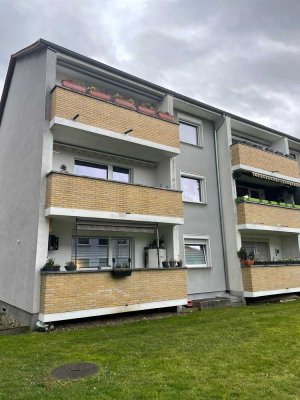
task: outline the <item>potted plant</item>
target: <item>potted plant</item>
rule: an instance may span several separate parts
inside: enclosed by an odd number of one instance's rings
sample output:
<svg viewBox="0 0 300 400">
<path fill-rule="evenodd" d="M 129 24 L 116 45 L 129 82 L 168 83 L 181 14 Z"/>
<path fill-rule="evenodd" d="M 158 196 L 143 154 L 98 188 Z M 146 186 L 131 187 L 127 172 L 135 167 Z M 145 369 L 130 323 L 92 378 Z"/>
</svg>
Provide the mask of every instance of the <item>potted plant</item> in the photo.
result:
<svg viewBox="0 0 300 400">
<path fill-rule="evenodd" d="M 87 90 L 86 89 L 83 83 L 79 82 L 75 82 L 71 80 L 62 80 L 61 82 L 62 86 L 70 89 L 73 90 L 83 93 Z"/>
<path fill-rule="evenodd" d="M 182 260 L 180 258 L 177 262 L 177 267 L 181 268 L 183 264 Z"/>
<path fill-rule="evenodd" d="M 176 259 L 175 261 L 172 257 L 169 262 L 170 268 L 175 268 L 176 266 Z"/>
<path fill-rule="evenodd" d="M 61 266 L 57 264 L 54 264 L 53 269 L 53 271 L 57 272 L 61 270 L 60 269 Z"/>
<path fill-rule="evenodd" d="M 168 268 L 169 266 L 169 262 L 167 258 L 166 260 L 162 261 L 162 264 L 163 268 Z"/>
<path fill-rule="evenodd" d="M 105 89 L 99 89 L 93 86 L 89 87 L 88 86 L 87 93 L 88 94 L 96 98 L 98 98 L 102 100 L 107 101 L 111 100 L 111 94 L 107 93 Z"/>
<path fill-rule="evenodd" d="M 42 268 L 42 271 L 53 271 L 53 268 L 55 261 L 53 258 L 48 258 L 46 262 Z"/>
<path fill-rule="evenodd" d="M 156 112 L 154 106 L 150 103 L 142 103 L 136 107 L 141 112 L 151 115 L 155 115 Z"/>
<path fill-rule="evenodd" d="M 244 246 L 243 245 L 237 253 L 238 256 L 240 260 L 241 264 L 242 265 L 246 266 L 250 266 L 254 264 L 254 253 L 252 252 L 248 255 Z"/>
<path fill-rule="evenodd" d="M 118 93 L 115 93 L 113 96 L 114 102 L 117 104 L 130 108 L 134 109 L 136 108 L 135 105 L 134 100 L 131 98 L 127 98 L 123 96 Z"/>
<path fill-rule="evenodd" d="M 75 262 L 71 261 L 67 261 L 69 262 L 66 262 L 65 267 L 66 271 L 75 271 L 77 268 L 77 264 L 76 266 Z"/>
<path fill-rule="evenodd" d="M 164 112 L 158 111 L 157 114 L 158 117 L 162 119 L 169 120 L 167 121 L 173 122 L 174 120 L 174 116 L 167 112 Z"/>
<path fill-rule="evenodd" d="M 132 270 L 130 267 L 131 258 L 128 258 L 128 264 L 124 263 L 123 265 L 119 264 L 118 263 L 115 267 L 116 258 L 112 258 L 113 265 L 112 274 L 115 277 L 122 277 L 131 276 Z"/>
</svg>

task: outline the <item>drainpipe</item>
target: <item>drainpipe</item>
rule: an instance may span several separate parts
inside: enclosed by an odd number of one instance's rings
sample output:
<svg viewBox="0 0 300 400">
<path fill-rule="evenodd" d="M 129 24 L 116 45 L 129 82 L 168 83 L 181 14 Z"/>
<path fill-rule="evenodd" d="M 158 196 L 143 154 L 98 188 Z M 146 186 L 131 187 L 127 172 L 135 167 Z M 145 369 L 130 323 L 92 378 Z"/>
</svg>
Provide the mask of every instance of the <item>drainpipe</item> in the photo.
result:
<svg viewBox="0 0 300 400">
<path fill-rule="evenodd" d="M 230 293 L 229 286 L 228 271 L 227 252 L 225 240 L 224 216 L 222 204 L 222 197 L 220 181 L 219 155 L 217 137 L 217 132 L 220 127 L 225 121 L 225 114 L 223 114 L 220 121 L 215 125 L 214 134 L 215 153 L 216 165 L 217 182 L 218 198 L 218 204 L 221 222 L 221 232 L 222 246 L 222 250 L 224 262 L 224 272 L 226 293 Z"/>
</svg>

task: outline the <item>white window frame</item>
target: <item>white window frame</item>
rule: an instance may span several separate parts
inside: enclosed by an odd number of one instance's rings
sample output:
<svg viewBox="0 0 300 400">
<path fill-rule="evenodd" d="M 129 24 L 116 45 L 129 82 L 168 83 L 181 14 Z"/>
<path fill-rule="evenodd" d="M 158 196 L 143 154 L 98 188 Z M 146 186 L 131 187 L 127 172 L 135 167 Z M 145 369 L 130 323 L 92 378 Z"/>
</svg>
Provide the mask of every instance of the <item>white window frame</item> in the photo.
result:
<svg viewBox="0 0 300 400">
<path fill-rule="evenodd" d="M 201 119 L 195 118 L 181 113 L 177 115 L 178 119 L 178 123 L 180 124 L 181 122 L 186 124 L 189 125 L 195 126 L 197 129 L 197 144 L 188 143 L 180 140 L 180 143 L 191 146 L 195 147 L 202 148 L 204 147 L 203 134 L 203 123 Z"/>
<path fill-rule="evenodd" d="M 109 164 L 105 162 L 92 161 L 84 159 L 76 158 L 74 160 L 74 168 L 73 170 L 75 175 L 76 162 L 84 162 L 92 164 L 97 165 L 97 164 L 101 166 L 107 167 L 107 178 L 94 178 L 97 179 L 104 179 L 111 180 L 117 182 L 121 182 L 123 181 L 114 180 L 113 177 L 113 168 L 116 167 L 127 169 L 129 172 L 129 179 L 128 183 L 133 183 L 133 168 L 130 168 L 130 167 L 117 164 Z M 89 177 L 87 176 L 89 175 L 85 176 L 83 177 Z"/>
<path fill-rule="evenodd" d="M 188 178 L 199 180 L 200 184 L 200 188 L 201 200 L 197 201 L 185 200 L 183 199 L 182 201 L 186 203 L 199 204 L 207 204 L 207 191 L 206 178 L 205 176 L 192 173 L 191 172 L 181 171 L 180 174 L 180 184 L 181 182 L 181 177 Z"/>
<path fill-rule="evenodd" d="M 185 234 L 183 237 L 184 245 L 184 257 L 185 267 L 193 269 L 196 268 L 200 269 L 199 268 L 203 269 L 212 268 L 211 247 L 210 240 L 210 236 L 192 235 Z M 204 244 L 206 245 L 206 249 L 207 263 L 205 264 L 192 265 L 186 264 L 185 251 L 185 245 L 187 244 L 192 244 L 199 245 Z M 186 242 L 190 242 L 190 243 L 186 243 Z"/>
</svg>

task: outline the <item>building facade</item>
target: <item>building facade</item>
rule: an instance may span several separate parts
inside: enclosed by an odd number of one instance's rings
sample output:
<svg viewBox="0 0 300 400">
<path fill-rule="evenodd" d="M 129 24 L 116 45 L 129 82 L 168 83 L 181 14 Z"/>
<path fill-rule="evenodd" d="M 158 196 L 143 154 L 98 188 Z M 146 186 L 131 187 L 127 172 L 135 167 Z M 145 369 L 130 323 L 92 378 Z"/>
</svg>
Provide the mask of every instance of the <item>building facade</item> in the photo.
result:
<svg viewBox="0 0 300 400">
<path fill-rule="evenodd" d="M 38 319 L 45 322 L 165 307 L 182 307 L 189 300 L 222 296 L 245 298 L 300 291 L 299 245 L 300 219 L 299 177 L 298 158 L 300 142 L 296 139 L 173 92 L 120 71 L 41 39 L 11 57 L 0 106 L 0 188 L 0 306 L 21 320 L 31 324 Z M 255 256 L 255 265 L 241 267 L 237 251 L 243 245 L 249 255 Z M 40 271 L 49 258 L 61 266 L 59 271 Z M 66 271 L 65 264 L 72 261 L 77 267 L 77 271 Z M 128 276 L 116 276 L 125 270 Z"/>
</svg>

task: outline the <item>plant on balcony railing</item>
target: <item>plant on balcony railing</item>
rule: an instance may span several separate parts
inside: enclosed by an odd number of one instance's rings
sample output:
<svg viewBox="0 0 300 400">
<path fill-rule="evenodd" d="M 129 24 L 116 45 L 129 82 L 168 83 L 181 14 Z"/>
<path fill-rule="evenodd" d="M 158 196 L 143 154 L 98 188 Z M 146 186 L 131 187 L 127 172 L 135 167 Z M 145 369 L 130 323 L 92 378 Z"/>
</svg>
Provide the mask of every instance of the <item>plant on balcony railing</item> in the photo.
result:
<svg viewBox="0 0 300 400">
<path fill-rule="evenodd" d="M 128 263 L 119 264 L 118 262 L 116 265 L 116 258 L 112 258 L 113 265 L 112 274 L 115 277 L 122 277 L 131 276 L 132 270 L 130 267 L 131 262 L 131 258 L 128 258 Z"/>
<path fill-rule="evenodd" d="M 104 89 L 99 89 L 96 87 L 92 86 L 87 88 L 87 94 L 91 95 L 93 97 L 99 98 L 99 99 L 107 101 L 111 100 L 111 94 L 107 93 L 108 92 Z"/>
<path fill-rule="evenodd" d="M 66 271 L 75 271 L 77 268 L 77 266 L 75 262 L 71 261 L 67 262 L 66 261 L 65 267 Z"/>
<path fill-rule="evenodd" d="M 55 265 L 55 260 L 52 258 L 48 258 L 46 262 L 42 268 L 42 271 L 49 271 L 47 272 L 54 271 L 60 271 L 60 265 L 56 264 Z"/>
<path fill-rule="evenodd" d="M 241 246 L 240 250 L 237 253 L 238 256 L 240 260 L 241 265 L 248 266 L 253 265 L 255 261 L 254 260 L 255 257 L 254 252 L 250 252 L 248 255 L 247 252 L 244 246 Z"/>
<path fill-rule="evenodd" d="M 136 107 L 141 112 L 151 115 L 155 115 L 156 112 L 154 106 L 150 103 L 142 103 Z"/>
<path fill-rule="evenodd" d="M 241 197 L 237 197 L 235 200 L 236 204 L 244 203 L 245 202 L 249 203 L 262 204 L 272 206 L 283 207 L 296 209 L 300 209 L 300 205 L 298 205 L 290 203 L 280 202 L 268 200 L 261 199 L 249 197 L 247 196 L 243 196 Z"/>
<path fill-rule="evenodd" d="M 277 265 L 281 266 L 288 265 L 300 265 L 300 259 L 286 259 L 284 260 L 264 260 L 266 261 L 259 260 L 255 260 L 254 265 L 257 266 L 272 266 Z"/>
<path fill-rule="evenodd" d="M 79 92 L 82 93 L 84 93 L 86 90 L 86 88 L 82 82 L 75 82 L 71 80 L 62 80 L 61 82 L 62 86 Z"/>
<path fill-rule="evenodd" d="M 127 107 L 135 109 L 135 102 L 132 98 L 128 98 L 123 96 L 118 93 L 115 93 L 113 96 L 114 102 L 117 104 Z"/>
</svg>

